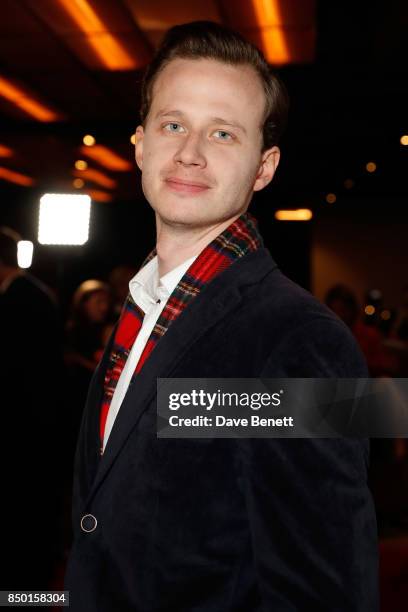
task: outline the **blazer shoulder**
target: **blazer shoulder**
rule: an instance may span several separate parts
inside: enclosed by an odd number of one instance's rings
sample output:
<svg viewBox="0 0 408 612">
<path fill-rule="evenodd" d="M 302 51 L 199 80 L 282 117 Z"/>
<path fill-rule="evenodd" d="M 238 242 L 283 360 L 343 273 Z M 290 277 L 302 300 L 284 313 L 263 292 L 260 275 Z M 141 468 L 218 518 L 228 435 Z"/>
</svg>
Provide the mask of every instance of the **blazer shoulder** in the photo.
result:
<svg viewBox="0 0 408 612">
<path fill-rule="evenodd" d="M 265 311 L 269 316 L 274 315 L 284 318 L 290 319 L 292 326 L 305 324 L 316 318 L 321 318 L 333 321 L 345 327 L 343 323 L 331 310 L 308 291 L 282 273 L 276 265 L 271 267 L 265 276 L 259 280 L 254 287 L 254 292 L 251 297 L 258 305 L 261 311 Z"/>
<path fill-rule="evenodd" d="M 368 375 L 365 360 L 352 333 L 342 320 L 308 291 L 284 275 L 276 265 L 270 267 L 266 274 L 247 290 L 244 299 L 245 306 L 242 314 L 244 319 L 251 319 L 257 327 L 262 326 L 264 340 L 271 345 L 270 358 L 275 365 L 278 361 L 282 364 L 286 363 L 291 376 L 303 376 L 364 377 Z"/>
</svg>

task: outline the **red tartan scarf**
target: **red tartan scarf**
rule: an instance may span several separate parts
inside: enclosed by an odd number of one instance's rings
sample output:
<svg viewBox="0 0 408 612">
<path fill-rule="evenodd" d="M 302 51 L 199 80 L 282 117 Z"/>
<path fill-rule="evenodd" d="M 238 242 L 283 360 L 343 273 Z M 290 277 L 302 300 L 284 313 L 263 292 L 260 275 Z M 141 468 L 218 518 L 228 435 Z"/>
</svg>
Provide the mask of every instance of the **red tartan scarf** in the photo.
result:
<svg viewBox="0 0 408 612">
<path fill-rule="evenodd" d="M 184 275 L 171 295 L 158 319 L 141 355 L 134 374 L 138 374 L 157 343 L 172 323 L 207 284 L 236 261 L 250 252 L 257 250 L 263 243 L 257 228 L 257 222 L 249 213 L 245 213 L 230 225 L 201 252 Z M 144 314 L 129 294 L 123 306 L 115 336 L 104 381 L 104 393 L 100 416 L 100 436 L 102 449 L 106 421 L 112 397 L 121 373 L 125 365 L 128 356 L 142 325 Z M 155 249 L 149 255 L 141 267 L 147 264 L 156 254 Z"/>
</svg>

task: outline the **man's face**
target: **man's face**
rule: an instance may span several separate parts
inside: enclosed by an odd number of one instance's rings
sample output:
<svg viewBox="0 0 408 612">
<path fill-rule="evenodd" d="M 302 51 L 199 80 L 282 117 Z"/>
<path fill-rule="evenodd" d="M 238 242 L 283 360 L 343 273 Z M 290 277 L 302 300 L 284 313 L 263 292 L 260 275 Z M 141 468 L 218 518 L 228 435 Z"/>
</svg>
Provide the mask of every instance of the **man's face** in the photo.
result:
<svg viewBox="0 0 408 612">
<path fill-rule="evenodd" d="M 265 103 L 265 96 L 260 79 L 250 66 L 233 66 L 212 60 L 202 59 L 196 60 L 174 59 L 158 75 L 153 88 L 152 101 L 144 130 L 140 125 L 136 133 L 136 160 L 142 172 L 142 183 L 144 194 L 161 221 L 167 224 L 206 228 L 237 217 L 247 209 L 254 190 L 262 189 L 272 178 L 279 160 L 279 149 L 275 147 L 261 154 L 262 140 L 262 126 Z"/>
</svg>

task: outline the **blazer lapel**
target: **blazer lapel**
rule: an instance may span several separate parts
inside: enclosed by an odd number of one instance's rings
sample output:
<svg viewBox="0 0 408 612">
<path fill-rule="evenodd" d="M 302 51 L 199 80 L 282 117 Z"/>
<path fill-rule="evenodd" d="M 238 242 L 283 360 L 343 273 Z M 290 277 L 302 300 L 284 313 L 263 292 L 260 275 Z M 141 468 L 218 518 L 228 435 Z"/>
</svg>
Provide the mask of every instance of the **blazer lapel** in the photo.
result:
<svg viewBox="0 0 408 612">
<path fill-rule="evenodd" d="M 84 456 L 84 461 L 83 465 L 86 466 L 86 481 L 88 484 L 88 488 L 90 488 L 94 479 L 100 461 L 99 424 L 99 413 L 103 397 L 104 379 L 109 362 L 109 358 L 117 326 L 117 323 L 112 332 L 102 358 L 95 371 L 91 381 L 87 397 L 86 404 L 81 425 L 81 432 L 79 436 L 79 441 L 84 437 L 85 443 L 81 449 Z"/>
<path fill-rule="evenodd" d="M 276 267 L 265 248 L 239 260 L 207 286 L 198 297 L 191 302 L 188 307 L 169 328 L 164 336 L 157 344 L 138 375 L 134 384 L 129 387 L 111 432 L 105 451 L 100 460 L 97 472 L 86 503 L 88 504 L 101 484 L 133 429 L 157 392 L 157 378 L 170 377 L 171 373 L 188 349 L 213 326 L 228 315 L 239 303 L 242 298 L 239 286 L 242 282 L 251 284 L 259 281 L 260 276 L 264 275 L 271 270 L 271 263 Z"/>
</svg>

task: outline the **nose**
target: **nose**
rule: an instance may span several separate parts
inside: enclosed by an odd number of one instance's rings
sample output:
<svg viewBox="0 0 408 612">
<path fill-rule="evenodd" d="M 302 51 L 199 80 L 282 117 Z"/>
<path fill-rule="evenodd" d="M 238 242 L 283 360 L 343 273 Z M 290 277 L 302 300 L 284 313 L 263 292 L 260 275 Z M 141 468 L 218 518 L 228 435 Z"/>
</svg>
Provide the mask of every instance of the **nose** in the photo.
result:
<svg viewBox="0 0 408 612">
<path fill-rule="evenodd" d="M 203 168 L 207 165 L 206 159 L 203 153 L 203 144 L 199 134 L 191 134 L 191 133 L 182 138 L 180 145 L 175 154 L 174 161 L 178 164 L 186 166 L 195 166 Z"/>
</svg>

